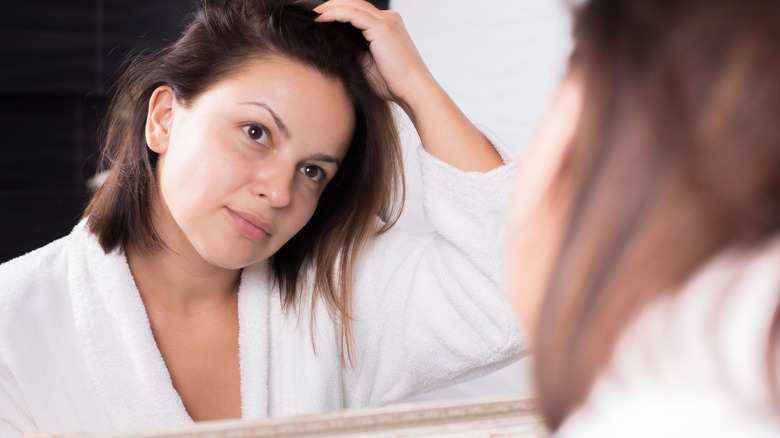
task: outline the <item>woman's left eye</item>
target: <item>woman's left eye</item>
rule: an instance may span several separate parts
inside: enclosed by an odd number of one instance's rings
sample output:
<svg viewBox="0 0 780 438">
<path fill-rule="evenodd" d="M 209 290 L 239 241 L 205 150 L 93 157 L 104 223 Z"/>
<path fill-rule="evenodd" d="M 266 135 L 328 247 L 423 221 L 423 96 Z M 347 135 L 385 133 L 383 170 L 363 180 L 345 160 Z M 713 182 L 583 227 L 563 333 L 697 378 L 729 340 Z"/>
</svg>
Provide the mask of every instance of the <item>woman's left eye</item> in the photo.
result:
<svg viewBox="0 0 780 438">
<path fill-rule="evenodd" d="M 306 165 L 308 166 L 303 166 L 299 169 L 302 174 L 311 180 L 318 183 L 324 181 L 325 177 L 325 173 L 321 167 L 310 165 Z"/>
<path fill-rule="evenodd" d="M 248 124 L 242 127 L 242 128 L 246 135 L 252 140 L 259 143 L 264 144 L 268 144 L 268 136 L 266 128 L 264 126 L 257 124 Z"/>
</svg>

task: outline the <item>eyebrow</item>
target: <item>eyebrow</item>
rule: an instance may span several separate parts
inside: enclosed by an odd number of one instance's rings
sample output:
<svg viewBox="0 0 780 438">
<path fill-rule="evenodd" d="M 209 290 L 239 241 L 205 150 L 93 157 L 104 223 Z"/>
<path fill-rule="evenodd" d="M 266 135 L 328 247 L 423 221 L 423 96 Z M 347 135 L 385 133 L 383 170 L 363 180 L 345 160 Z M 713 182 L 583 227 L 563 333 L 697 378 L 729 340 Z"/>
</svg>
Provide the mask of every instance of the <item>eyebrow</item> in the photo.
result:
<svg viewBox="0 0 780 438">
<path fill-rule="evenodd" d="M 309 158 L 315 161 L 329 162 L 335 164 L 340 167 L 340 161 L 336 158 L 332 156 L 324 154 L 316 154 L 312 156 Z"/>
<path fill-rule="evenodd" d="M 258 106 L 267 110 L 271 115 L 276 125 L 285 138 L 288 139 L 290 138 L 290 133 L 288 129 L 281 119 L 277 114 L 269 105 L 262 102 L 240 102 L 240 104 L 251 105 Z"/>
</svg>

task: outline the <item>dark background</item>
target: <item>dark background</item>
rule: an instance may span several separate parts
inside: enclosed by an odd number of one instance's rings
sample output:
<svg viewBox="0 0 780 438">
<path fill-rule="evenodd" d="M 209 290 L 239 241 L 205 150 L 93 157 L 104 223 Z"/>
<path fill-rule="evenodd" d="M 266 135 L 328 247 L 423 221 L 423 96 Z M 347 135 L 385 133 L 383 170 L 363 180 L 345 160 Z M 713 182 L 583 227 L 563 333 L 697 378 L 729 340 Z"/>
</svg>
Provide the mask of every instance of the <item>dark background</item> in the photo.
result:
<svg viewBox="0 0 780 438">
<path fill-rule="evenodd" d="M 88 198 L 87 180 L 93 176 L 99 156 L 98 127 L 105 113 L 113 91 L 112 87 L 123 58 L 130 49 L 137 46 L 157 47 L 172 41 L 180 34 L 182 19 L 192 10 L 192 0 L 31 0 L 9 2 L 0 14 L 0 139 L 0 263 L 25 253 L 67 234 L 78 221 Z M 371 1 L 380 8 L 387 9 L 389 0 Z"/>
</svg>

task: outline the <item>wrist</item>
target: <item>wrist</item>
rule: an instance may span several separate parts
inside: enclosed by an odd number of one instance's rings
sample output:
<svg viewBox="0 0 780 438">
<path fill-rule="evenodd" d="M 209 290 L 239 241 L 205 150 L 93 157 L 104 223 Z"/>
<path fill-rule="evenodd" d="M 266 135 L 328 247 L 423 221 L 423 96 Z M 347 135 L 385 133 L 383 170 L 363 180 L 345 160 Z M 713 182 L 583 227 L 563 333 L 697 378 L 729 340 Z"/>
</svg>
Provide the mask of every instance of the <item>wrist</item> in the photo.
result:
<svg viewBox="0 0 780 438">
<path fill-rule="evenodd" d="M 427 72 L 422 72 L 414 77 L 409 79 L 410 86 L 403 96 L 398 96 L 396 102 L 412 121 L 416 124 L 419 115 L 426 113 L 429 109 L 439 107 L 442 103 L 449 99 L 445 92 L 431 74 Z"/>
</svg>

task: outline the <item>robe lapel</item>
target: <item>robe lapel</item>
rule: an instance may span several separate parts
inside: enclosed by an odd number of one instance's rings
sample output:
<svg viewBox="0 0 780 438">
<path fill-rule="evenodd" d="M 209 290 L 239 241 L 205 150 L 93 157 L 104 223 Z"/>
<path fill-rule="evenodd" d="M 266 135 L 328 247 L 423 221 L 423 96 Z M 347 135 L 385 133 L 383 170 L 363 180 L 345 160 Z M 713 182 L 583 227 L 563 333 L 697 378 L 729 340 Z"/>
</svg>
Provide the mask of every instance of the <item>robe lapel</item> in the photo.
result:
<svg viewBox="0 0 780 438">
<path fill-rule="evenodd" d="M 74 230 L 74 238 L 69 249 L 68 278 L 77 334 L 86 362 L 91 381 L 115 430 L 122 430 L 192 423 L 174 386 L 153 336 L 147 315 L 124 255 L 116 253 L 104 254 L 95 237 L 86 231 L 83 220 Z"/>
<path fill-rule="evenodd" d="M 239 314 L 239 345 L 241 380 L 242 410 L 242 418 L 247 419 L 263 418 L 268 416 L 269 396 L 269 308 L 273 292 L 279 294 L 269 289 L 270 279 L 269 270 L 267 262 L 262 262 L 248 267 L 243 270 L 238 300 Z"/>
</svg>

